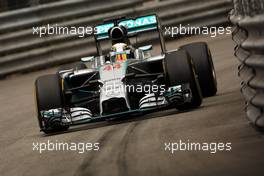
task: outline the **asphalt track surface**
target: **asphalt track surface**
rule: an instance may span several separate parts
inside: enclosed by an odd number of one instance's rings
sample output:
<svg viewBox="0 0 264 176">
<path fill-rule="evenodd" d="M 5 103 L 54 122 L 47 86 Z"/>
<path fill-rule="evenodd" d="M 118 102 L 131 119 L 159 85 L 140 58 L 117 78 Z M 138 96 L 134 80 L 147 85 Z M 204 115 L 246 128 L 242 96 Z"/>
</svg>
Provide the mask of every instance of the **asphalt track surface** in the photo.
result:
<svg viewBox="0 0 264 176">
<path fill-rule="evenodd" d="M 239 89 L 240 84 L 237 76 L 236 70 L 238 63 L 233 55 L 234 45 L 230 36 L 221 36 L 214 38 L 203 36 L 196 36 L 179 40 L 168 42 L 168 48 L 172 49 L 183 44 L 195 41 L 207 41 L 211 49 L 216 69 L 219 89 L 217 96 L 205 99 L 201 108 L 188 112 L 180 113 L 173 109 L 149 114 L 143 116 L 120 121 L 91 124 L 73 128 L 66 133 L 47 136 L 39 132 L 35 115 L 34 103 L 33 84 L 36 77 L 48 73 L 52 73 L 56 69 L 52 69 L 11 77 L 0 81 L 0 154 L 0 176 L 16 176 L 23 175 L 27 176 L 58 175 L 80 175 L 91 176 L 95 175 L 116 176 L 148 176 L 164 175 L 179 176 L 206 175 L 211 176 L 264 175 L 264 141 L 263 134 L 254 129 L 248 122 L 243 111 L 244 105 Z M 164 142 L 179 142 L 179 140 L 197 142 L 232 142 L 232 151 L 219 151 L 213 155 L 207 151 L 177 151 L 173 154 L 165 150 Z M 45 151 L 41 154 L 33 148 L 33 143 L 45 142 L 49 140 L 63 142 L 100 142 L 100 151 L 90 151 L 80 154 L 75 151 Z"/>
</svg>

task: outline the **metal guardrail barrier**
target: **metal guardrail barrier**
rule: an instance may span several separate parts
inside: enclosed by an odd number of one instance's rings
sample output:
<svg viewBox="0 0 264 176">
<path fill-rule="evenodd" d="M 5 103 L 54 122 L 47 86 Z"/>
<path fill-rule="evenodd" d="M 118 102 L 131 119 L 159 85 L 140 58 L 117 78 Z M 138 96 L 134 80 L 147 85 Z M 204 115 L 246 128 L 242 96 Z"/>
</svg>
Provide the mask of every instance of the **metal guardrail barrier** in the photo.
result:
<svg viewBox="0 0 264 176">
<path fill-rule="evenodd" d="M 89 26 L 99 22 L 106 18 L 113 16 L 126 15 L 128 16 L 141 15 L 149 13 L 157 13 L 160 17 L 163 25 L 168 26 L 176 26 L 180 24 L 188 24 L 198 26 L 216 26 L 228 23 L 227 13 L 232 9 L 232 4 L 231 0 L 174 0 L 158 1 L 130 0 L 118 1 L 114 0 L 110 3 L 99 3 L 94 0 L 78 0 L 74 1 L 62 1 L 47 4 L 36 7 L 32 7 L 4 13 L 0 13 L 0 77 L 4 77 L 10 74 L 31 71 L 51 66 L 74 61 L 88 55 L 94 54 L 93 39 L 89 37 L 80 38 L 76 35 L 67 35 L 45 36 L 41 38 L 32 34 L 32 27 L 47 24 L 62 26 Z"/>
<path fill-rule="evenodd" d="M 93 0 L 69 0 L 67 1 L 62 1 L 41 5 L 35 7 L 31 7 L 9 12 L 1 13 L 0 16 L 0 34 L 8 32 L 15 31 L 25 28 L 52 22 L 62 21 L 66 19 L 70 19 L 79 18 L 85 16 L 91 16 L 100 12 L 104 12 L 115 11 L 124 8 L 137 5 L 142 4 L 144 0 L 127 0 L 121 1 L 109 0 L 105 2 L 98 3 L 97 1 Z"/>
<path fill-rule="evenodd" d="M 62 0 L 0 0 L 0 13 L 2 12 L 15 10 L 24 8 L 33 6 L 37 6 L 43 4 L 45 4 L 58 1 L 64 1 Z"/>
<path fill-rule="evenodd" d="M 246 107 L 245 109 L 248 117 L 251 122 L 258 127 L 264 128 L 264 1 L 260 0 L 234 0 L 234 8 L 230 15 L 230 20 L 236 27 L 233 33 L 233 39 L 236 43 L 235 51 L 235 55 L 241 63 L 238 69 L 238 74 L 242 81 L 241 86 L 241 91 L 244 96 L 246 103 Z"/>
</svg>

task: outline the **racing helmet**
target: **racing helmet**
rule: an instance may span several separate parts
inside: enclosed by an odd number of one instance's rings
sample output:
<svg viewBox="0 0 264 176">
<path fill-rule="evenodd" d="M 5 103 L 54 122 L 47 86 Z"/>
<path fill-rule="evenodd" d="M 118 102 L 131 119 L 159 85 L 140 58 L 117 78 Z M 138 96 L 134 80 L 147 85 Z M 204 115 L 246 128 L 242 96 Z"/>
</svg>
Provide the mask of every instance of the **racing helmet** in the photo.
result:
<svg viewBox="0 0 264 176">
<path fill-rule="evenodd" d="M 111 50 L 110 54 L 112 62 L 121 62 L 126 60 L 127 58 L 127 51 L 126 51 L 128 47 L 127 44 L 123 43 L 118 43 L 114 44 L 111 48 Z"/>
</svg>

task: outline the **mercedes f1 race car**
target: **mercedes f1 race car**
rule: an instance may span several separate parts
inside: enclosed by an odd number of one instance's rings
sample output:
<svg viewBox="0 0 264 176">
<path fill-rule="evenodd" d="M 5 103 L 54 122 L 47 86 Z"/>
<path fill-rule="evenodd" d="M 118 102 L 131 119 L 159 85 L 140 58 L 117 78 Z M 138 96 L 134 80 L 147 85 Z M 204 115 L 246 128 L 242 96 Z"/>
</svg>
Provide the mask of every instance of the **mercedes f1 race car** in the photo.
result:
<svg viewBox="0 0 264 176">
<path fill-rule="evenodd" d="M 105 120 L 109 120 L 126 117 L 133 114 L 139 115 L 146 112 L 152 112 L 158 109 L 175 108 L 181 111 L 197 108 L 201 105 L 203 97 L 207 97 L 214 96 L 217 91 L 217 85 L 214 67 L 210 51 L 206 43 L 201 42 L 188 44 L 172 51 L 167 51 L 165 45 L 163 33 L 157 15 L 148 15 L 135 18 L 121 17 L 107 20 L 103 23 L 95 26 L 94 38 L 97 51 L 97 56 L 91 56 L 82 58 L 80 62 L 65 66 L 60 67 L 55 74 L 41 76 L 35 80 L 35 88 L 37 115 L 41 131 L 48 133 L 58 132 L 67 130 L 69 126 Z"/>
</svg>

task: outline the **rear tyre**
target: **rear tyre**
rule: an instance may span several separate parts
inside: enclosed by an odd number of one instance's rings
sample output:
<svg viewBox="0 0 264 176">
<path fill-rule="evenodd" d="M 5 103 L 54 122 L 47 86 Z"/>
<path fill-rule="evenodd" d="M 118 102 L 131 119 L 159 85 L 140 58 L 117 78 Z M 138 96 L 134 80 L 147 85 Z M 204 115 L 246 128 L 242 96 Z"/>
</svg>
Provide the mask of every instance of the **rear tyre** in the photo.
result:
<svg viewBox="0 0 264 176">
<path fill-rule="evenodd" d="M 192 58 L 198 75 L 198 78 L 202 93 L 203 97 L 210 97 L 216 95 L 217 91 L 217 83 L 215 71 L 211 53 L 207 44 L 203 42 L 196 42 L 198 43 L 193 43 L 186 45 L 182 46 L 181 48 L 187 51 Z"/>
<path fill-rule="evenodd" d="M 195 68 L 192 62 L 192 59 L 185 50 L 181 50 L 172 52 L 166 54 L 164 61 L 165 73 L 165 77 L 168 87 L 184 84 L 189 83 L 192 94 L 192 98 L 191 102 L 187 102 L 183 104 L 177 105 L 176 104 L 176 108 L 179 110 L 186 110 L 196 108 L 200 106 L 202 102 L 202 96 L 199 84 L 195 70 Z"/>
<path fill-rule="evenodd" d="M 70 126 L 64 126 L 60 124 L 60 120 L 57 120 L 57 119 L 53 121 L 48 123 L 43 120 L 40 114 L 41 111 L 46 110 L 61 108 L 63 107 L 60 85 L 60 80 L 58 75 L 54 74 L 51 75 L 48 75 L 42 76 L 38 78 L 37 79 L 35 83 L 36 106 L 38 118 L 39 125 L 41 129 L 44 133 L 50 133 L 63 131 L 67 130 Z"/>
</svg>

